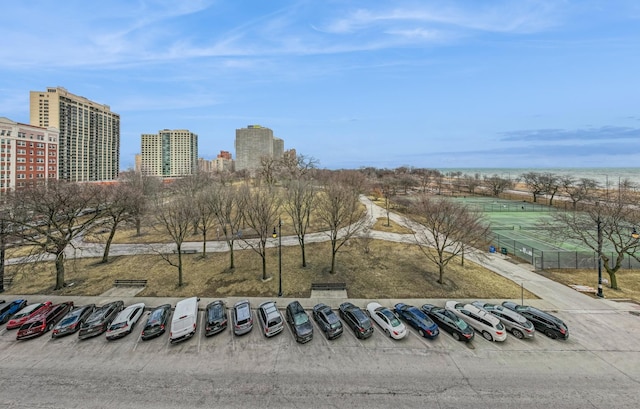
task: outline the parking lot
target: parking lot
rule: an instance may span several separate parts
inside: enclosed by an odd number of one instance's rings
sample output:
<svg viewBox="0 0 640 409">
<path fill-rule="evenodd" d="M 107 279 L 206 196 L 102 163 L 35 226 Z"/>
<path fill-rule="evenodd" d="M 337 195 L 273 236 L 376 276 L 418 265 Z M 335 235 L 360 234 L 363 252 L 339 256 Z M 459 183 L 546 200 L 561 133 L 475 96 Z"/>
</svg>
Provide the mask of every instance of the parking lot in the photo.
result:
<svg viewBox="0 0 640 409">
<path fill-rule="evenodd" d="M 310 351 L 326 350 L 331 351 L 359 348 L 372 353 L 381 349 L 388 353 L 399 353 L 458 352 L 474 355 L 497 351 L 536 351 L 610 349 L 612 345 L 608 335 L 615 334 L 617 340 L 626 341 L 627 348 L 631 345 L 637 345 L 637 340 L 640 336 L 640 318 L 627 313 L 612 311 L 597 311 L 589 314 L 582 311 L 554 313 L 568 324 L 570 331 L 570 339 L 563 341 L 551 339 L 539 333 L 532 339 L 519 340 L 510 334 L 505 342 L 489 342 L 477 334 L 474 340 L 468 343 L 456 341 L 443 330 L 435 340 L 421 337 L 415 329 L 407 325 L 409 335 L 401 340 L 394 340 L 388 337 L 376 326 L 373 336 L 364 340 L 358 339 L 346 325 L 343 335 L 335 340 L 327 340 L 313 319 L 314 333 L 313 340 L 305 344 L 296 343 L 290 327 L 286 324 L 283 333 L 269 339 L 262 335 L 256 314 L 256 303 L 252 303 L 252 315 L 254 319 L 254 328 L 250 333 L 238 336 L 229 328 L 214 336 L 205 337 L 203 324 L 205 303 L 201 300 L 196 334 L 191 338 L 175 344 L 169 342 L 168 331 L 160 337 L 146 341 L 141 340 L 141 330 L 153 305 L 147 305 L 147 309 L 132 333 L 121 339 L 108 342 L 103 334 L 86 340 L 79 340 L 76 334 L 53 340 L 49 333 L 31 340 L 15 341 L 16 331 L 0 327 L 0 353 L 20 354 L 39 349 L 59 357 L 86 353 L 91 356 L 134 353 L 161 355 L 225 353 L 230 355 L 239 354 L 248 350 L 275 349 L 284 349 L 292 353 L 306 354 Z M 616 330 L 611 322 L 619 324 L 625 320 L 631 321 L 624 331 Z"/>
<path fill-rule="evenodd" d="M 5 376 L 0 381 L 0 408 L 74 408 L 109 407 L 113 408 L 216 407 L 398 407 L 425 407 L 424 399 L 436 400 L 440 407 L 483 407 L 635 407 L 640 371 L 636 363 L 640 360 L 640 317 L 623 311 L 609 310 L 594 311 L 576 310 L 553 311 L 571 330 L 567 341 L 553 340 L 539 333 L 531 340 L 520 340 L 510 335 L 505 342 L 495 343 L 478 336 L 470 343 L 459 342 L 443 331 L 433 340 L 423 338 L 412 328 L 403 340 L 391 340 L 376 326 L 371 338 L 360 340 L 346 327 L 341 337 L 328 341 L 313 320 L 314 338 L 306 344 L 297 344 L 289 326 L 272 338 L 262 336 L 255 309 L 261 300 L 251 300 L 255 328 L 247 335 L 235 336 L 231 328 L 211 337 L 204 337 L 204 312 L 199 310 L 197 332 L 192 338 L 176 344 L 169 343 L 169 333 L 144 342 L 139 334 L 150 311 L 144 314 L 132 333 L 118 340 L 107 341 L 104 335 L 80 341 L 76 334 L 56 339 L 47 334 L 30 340 L 15 341 L 16 332 L 0 326 L 0 369 Z M 147 309 L 175 300 L 145 299 Z M 402 300 L 406 303 L 419 306 L 426 301 L 442 306 L 441 300 Z M 601 387 L 604 377 L 616 387 L 609 389 Z M 100 305 L 112 300 L 102 297 L 91 301 Z M 315 300 L 304 300 L 307 313 Z M 364 308 L 366 300 L 349 300 Z M 281 310 L 290 300 L 277 300 Z M 202 299 L 199 304 L 201 310 L 210 300 Z M 392 306 L 395 301 L 386 300 L 383 305 Z M 125 301 L 125 305 L 132 305 L 133 298 Z M 226 300 L 227 308 L 236 300 Z M 344 301 L 335 300 L 332 306 Z"/>
</svg>

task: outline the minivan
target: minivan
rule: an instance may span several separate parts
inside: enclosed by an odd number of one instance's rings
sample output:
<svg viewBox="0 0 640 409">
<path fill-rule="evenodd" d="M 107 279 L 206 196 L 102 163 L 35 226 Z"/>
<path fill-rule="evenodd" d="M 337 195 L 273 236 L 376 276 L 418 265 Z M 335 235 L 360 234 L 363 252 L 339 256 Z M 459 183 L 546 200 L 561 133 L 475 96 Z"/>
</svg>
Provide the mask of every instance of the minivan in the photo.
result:
<svg viewBox="0 0 640 409">
<path fill-rule="evenodd" d="M 472 304 L 464 304 L 453 301 L 447 301 L 444 308 L 450 311 L 470 325 L 473 329 L 482 334 L 484 338 L 490 341 L 505 341 L 507 337 L 507 333 L 504 324 L 496 317 Z"/>
<path fill-rule="evenodd" d="M 192 297 L 179 301 L 176 305 L 171 323 L 170 337 L 169 338 L 171 343 L 179 342 L 187 339 L 193 336 L 196 333 L 197 327 L 198 307 L 199 297 Z"/>
<path fill-rule="evenodd" d="M 258 319 L 261 325 L 265 337 L 271 337 L 281 332 L 284 327 L 282 314 L 279 311 L 274 301 L 267 301 L 260 304 L 257 311 Z"/>
<path fill-rule="evenodd" d="M 233 329 L 235 335 L 242 335 L 247 333 L 251 331 L 253 327 L 253 320 L 251 312 L 250 302 L 248 300 L 238 301 L 238 302 L 234 304 L 233 311 Z"/>
</svg>

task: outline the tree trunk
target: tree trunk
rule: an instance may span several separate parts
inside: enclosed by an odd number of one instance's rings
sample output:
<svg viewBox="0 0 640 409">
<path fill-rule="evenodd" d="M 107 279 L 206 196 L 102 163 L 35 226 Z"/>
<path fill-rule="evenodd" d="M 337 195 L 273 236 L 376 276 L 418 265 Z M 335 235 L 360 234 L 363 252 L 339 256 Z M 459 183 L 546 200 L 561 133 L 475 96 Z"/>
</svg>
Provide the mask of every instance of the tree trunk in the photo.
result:
<svg viewBox="0 0 640 409">
<path fill-rule="evenodd" d="M 443 278 L 444 272 L 444 267 L 441 263 L 439 266 L 439 279 L 436 281 L 440 284 L 444 284 Z"/>
<path fill-rule="evenodd" d="M 56 281 L 55 290 L 59 290 L 64 287 L 65 271 L 64 261 L 65 259 L 64 250 L 63 250 L 56 254 L 55 267 L 56 265 Z"/>
<path fill-rule="evenodd" d="M 304 239 L 301 239 L 300 242 L 301 253 L 302 261 L 302 267 L 306 267 L 307 266 L 306 261 L 306 255 L 305 248 Z"/>
<path fill-rule="evenodd" d="M 617 283 L 617 276 L 615 271 L 608 271 L 609 278 L 610 282 L 610 288 L 615 290 L 619 290 Z"/>
<path fill-rule="evenodd" d="M 108 258 L 111 244 L 116 232 L 117 225 L 114 225 L 111 230 L 108 238 L 105 244 L 105 248 L 103 254 L 103 256 L 101 262 L 103 264 L 108 262 Z"/>
<path fill-rule="evenodd" d="M 141 219 L 140 217 L 136 217 L 135 219 L 136 231 L 136 236 L 140 236 L 141 234 Z"/>
<path fill-rule="evenodd" d="M 202 257 L 203 259 L 206 258 L 206 252 L 207 234 L 207 230 L 205 229 L 203 229 L 203 253 Z"/>
<path fill-rule="evenodd" d="M 235 268 L 234 257 L 234 243 L 232 242 L 228 242 L 228 243 L 230 250 L 230 264 L 229 269 L 232 270 Z"/>
<path fill-rule="evenodd" d="M 336 254 L 336 250 L 332 251 L 332 255 L 331 264 L 330 273 L 333 274 L 335 273 L 335 268 Z"/>
<path fill-rule="evenodd" d="M 265 254 L 263 254 L 261 255 L 262 259 L 262 270 L 263 272 L 262 279 L 265 280 L 267 279 L 266 268 L 266 258 Z"/>
<path fill-rule="evenodd" d="M 181 287 L 183 286 L 183 272 L 182 255 L 181 246 L 177 246 L 178 256 L 178 286 Z"/>
</svg>

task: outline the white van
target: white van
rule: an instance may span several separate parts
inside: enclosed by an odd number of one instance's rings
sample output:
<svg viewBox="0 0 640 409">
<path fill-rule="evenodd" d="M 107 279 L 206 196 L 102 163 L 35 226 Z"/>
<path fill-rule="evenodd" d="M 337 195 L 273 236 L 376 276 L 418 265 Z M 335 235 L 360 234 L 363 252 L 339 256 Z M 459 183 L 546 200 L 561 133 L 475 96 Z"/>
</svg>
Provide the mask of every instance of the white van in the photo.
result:
<svg viewBox="0 0 640 409">
<path fill-rule="evenodd" d="M 192 297 L 179 301 L 176 305 L 171 323 L 170 336 L 169 338 L 171 343 L 178 342 L 189 338 L 196 334 L 198 313 L 198 307 L 199 297 Z"/>
</svg>

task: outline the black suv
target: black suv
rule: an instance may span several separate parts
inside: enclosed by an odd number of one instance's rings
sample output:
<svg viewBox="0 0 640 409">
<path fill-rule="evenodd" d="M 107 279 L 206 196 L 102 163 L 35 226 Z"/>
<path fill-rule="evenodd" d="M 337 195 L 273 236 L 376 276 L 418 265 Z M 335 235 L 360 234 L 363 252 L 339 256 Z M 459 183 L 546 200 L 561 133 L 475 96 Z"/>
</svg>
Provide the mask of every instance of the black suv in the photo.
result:
<svg viewBox="0 0 640 409">
<path fill-rule="evenodd" d="M 312 340 L 313 336 L 313 327 L 309 318 L 304 309 L 298 301 L 294 301 L 289 303 L 286 309 L 286 320 L 290 325 L 294 334 L 296 341 L 300 343 L 305 343 Z"/>
<path fill-rule="evenodd" d="M 120 299 L 119 301 L 115 301 L 96 308 L 93 312 L 82 325 L 78 334 L 80 339 L 84 339 L 96 336 L 104 333 L 115 318 L 124 308 L 124 302 Z"/>
<path fill-rule="evenodd" d="M 349 302 L 344 302 L 339 307 L 339 315 L 349 327 L 353 330 L 356 337 L 361 339 L 365 339 L 373 335 L 374 329 L 368 316 L 363 310 Z"/>
<path fill-rule="evenodd" d="M 519 305 L 513 302 L 505 301 L 501 305 L 520 314 L 532 322 L 536 330 L 543 333 L 549 337 L 555 339 L 568 339 L 569 335 L 569 330 L 565 323 L 557 317 L 530 306 Z"/>
</svg>

